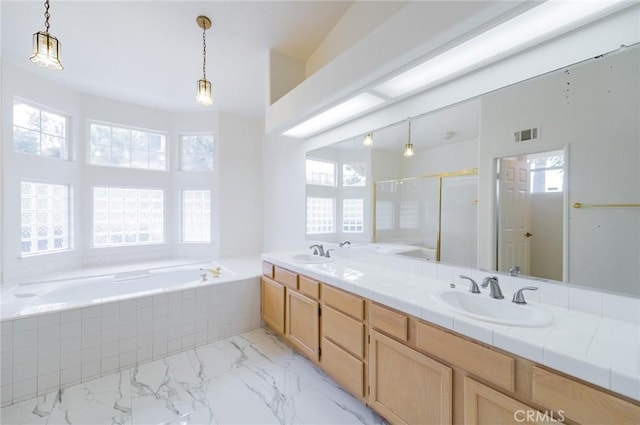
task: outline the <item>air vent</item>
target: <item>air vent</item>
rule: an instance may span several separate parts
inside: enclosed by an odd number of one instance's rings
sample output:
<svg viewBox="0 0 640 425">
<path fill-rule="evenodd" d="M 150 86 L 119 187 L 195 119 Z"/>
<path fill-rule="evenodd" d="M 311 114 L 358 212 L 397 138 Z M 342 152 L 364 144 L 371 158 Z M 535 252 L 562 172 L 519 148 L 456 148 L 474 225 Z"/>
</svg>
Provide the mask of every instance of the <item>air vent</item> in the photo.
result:
<svg viewBox="0 0 640 425">
<path fill-rule="evenodd" d="M 514 142 L 518 143 L 521 142 L 530 141 L 538 139 L 540 135 L 540 127 L 530 128 L 524 129 L 514 132 Z"/>
</svg>

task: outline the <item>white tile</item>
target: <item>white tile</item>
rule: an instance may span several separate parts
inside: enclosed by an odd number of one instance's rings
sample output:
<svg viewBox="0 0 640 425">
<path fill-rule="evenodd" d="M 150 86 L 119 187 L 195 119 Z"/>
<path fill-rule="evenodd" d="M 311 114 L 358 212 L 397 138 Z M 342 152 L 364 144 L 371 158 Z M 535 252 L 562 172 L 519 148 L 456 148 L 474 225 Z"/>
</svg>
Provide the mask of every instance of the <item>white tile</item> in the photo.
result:
<svg viewBox="0 0 640 425">
<path fill-rule="evenodd" d="M 611 294 L 603 294 L 603 316 L 615 319 L 626 321 L 637 324 L 640 324 L 640 299 L 631 297 L 622 296 Z"/>
<path fill-rule="evenodd" d="M 72 321 L 74 322 L 63 323 L 61 329 L 61 338 L 69 338 L 73 337 L 80 336 L 82 332 L 82 322 L 78 321 Z"/>
<path fill-rule="evenodd" d="M 61 323 L 61 313 L 58 312 L 54 313 L 48 313 L 37 317 L 37 325 L 39 329 L 46 328 L 53 326 L 59 326 Z"/>
<path fill-rule="evenodd" d="M 81 381 L 81 369 L 81 366 L 72 367 L 60 370 L 60 386 L 66 386 L 76 384 Z"/>
<path fill-rule="evenodd" d="M 36 378 L 37 374 L 37 362 L 32 362 L 28 363 L 24 363 L 14 364 L 13 371 L 13 380 L 15 384 L 15 382 L 31 380 Z"/>
<path fill-rule="evenodd" d="M 120 328 L 116 327 L 115 328 L 105 329 L 102 330 L 101 336 L 102 344 L 107 344 L 113 342 L 117 342 L 119 339 L 119 329 Z"/>
<path fill-rule="evenodd" d="M 100 361 L 96 360 L 88 363 L 83 363 L 81 367 L 81 376 L 82 381 L 86 381 L 90 379 L 98 377 L 100 373 Z"/>
<path fill-rule="evenodd" d="M 150 307 L 138 308 L 137 313 L 137 318 L 139 324 L 142 321 L 149 321 L 153 319 L 153 307 L 149 306 Z"/>
<path fill-rule="evenodd" d="M 68 353 L 77 351 L 81 350 L 82 346 L 81 342 L 81 338 L 79 335 L 71 338 L 65 338 L 61 340 L 61 353 Z"/>
<path fill-rule="evenodd" d="M 569 287 L 565 284 L 559 283 L 547 282 L 540 286 L 540 302 L 553 305 L 559 306 L 565 308 L 569 308 Z"/>
<path fill-rule="evenodd" d="M 1 356 L 0 357 L 0 369 L 12 368 L 13 364 L 13 351 L 9 351 L 7 352 L 3 352 Z"/>
<path fill-rule="evenodd" d="M 7 385 L 13 382 L 13 367 L 11 366 L 6 368 L 2 368 L 0 371 L 0 381 L 3 385 Z"/>
<path fill-rule="evenodd" d="M 152 345 L 153 341 L 151 332 L 147 332 L 147 333 L 138 334 L 136 338 L 136 341 L 137 347 L 150 346 Z"/>
<path fill-rule="evenodd" d="M 102 317 L 92 317 L 85 319 L 83 317 L 82 324 L 82 334 L 95 333 L 99 333 L 102 328 Z"/>
<path fill-rule="evenodd" d="M 493 331 L 489 327 L 484 324 L 475 323 L 470 319 L 454 316 L 453 321 L 453 329 L 469 337 L 488 344 L 493 344 Z"/>
<path fill-rule="evenodd" d="M 97 306 L 87 307 L 82 309 L 82 320 L 84 321 L 93 318 L 100 317 L 102 313 L 101 311 L 101 307 L 102 306 L 98 305 Z"/>
<path fill-rule="evenodd" d="M 119 368 L 122 369 L 126 368 L 131 367 L 136 364 L 137 357 L 137 353 L 135 349 L 134 350 L 126 352 L 120 353 L 119 356 Z"/>
<path fill-rule="evenodd" d="M 45 344 L 49 343 L 53 341 L 57 341 L 59 343 L 61 336 L 61 332 L 60 325 L 53 325 L 46 328 L 38 328 L 38 344 Z"/>
<path fill-rule="evenodd" d="M 12 359 L 14 365 L 18 365 L 24 363 L 32 363 L 37 361 L 38 357 L 38 352 L 35 346 L 32 346 L 16 349 L 12 353 Z"/>
<path fill-rule="evenodd" d="M 120 309 L 119 303 L 111 302 L 112 303 L 108 303 L 102 304 L 101 308 L 101 312 L 102 316 L 106 316 L 117 315 L 119 314 L 119 307 Z"/>
<path fill-rule="evenodd" d="M 153 296 L 153 298 L 152 303 L 154 307 L 158 305 L 165 304 L 169 303 L 168 302 L 168 295 L 166 294 L 160 294 Z"/>
<path fill-rule="evenodd" d="M 154 320 L 158 318 L 165 317 L 167 317 L 168 313 L 168 305 L 169 304 L 166 303 L 162 304 L 154 304 L 152 311 Z"/>
<path fill-rule="evenodd" d="M 26 380 L 13 383 L 13 403 L 18 402 L 26 400 L 35 397 L 37 392 L 37 388 L 36 377 Z"/>
<path fill-rule="evenodd" d="M 73 352 L 65 353 L 61 355 L 61 359 L 60 364 L 61 369 L 75 368 L 79 368 L 82 362 L 82 358 L 81 351 L 75 351 Z"/>
<path fill-rule="evenodd" d="M 55 402 L 57 391 L 52 391 L 46 395 L 20 402 L 6 408 L 2 409 L 2 417 L 3 423 L 15 425 L 23 424 L 36 425 L 43 425 L 47 422 L 49 414 Z"/>
<path fill-rule="evenodd" d="M 19 348 L 30 347 L 35 346 L 37 342 L 37 332 L 34 328 L 33 330 L 14 332 L 13 335 L 13 349 L 15 350 Z"/>
<path fill-rule="evenodd" d="M 28 318 L 16 319 L 13 322 L 13 332 L 16 333 L 33 330 L 37 329 L 37 317 L 32 317 Z"/>
<path fill-rule="evenodd" d="M 1 322 L 0 323 L 0 334 L 4 336 L 4 335 L 11 334 L 13 331 L 13 320 L 5 320 Z"/>
<path fill-rule="evenodd" d="M 151 360 L 153 356 L 152 348 L 151 346 L 147 346 L 145 347 L 137 348 L 136 352 L 137 362 L 138 363 L 143 363 Z"/>
<path fill-rule="evenodd" d="M 102 344 L 100 348 L 100 356 L 102 359 L 114 356 L 119 354 L 119 343 L 120 342 L 116 341 L 115 342 L 105 343 L 107 344 Z"/>
<path fill-rule="evenodd" d="M 61 312 L 61 319 L 62 323 L 68 323 L 81 321 L 82 315 L 82 310 L 80 309 L 73 309 L 69 310 L 65 310 Z"/>
<path fill-rule="evenodd" d="M 3 334 L 0 338 L 0 349 L 2 353 L 6 352 L 7 351 L 11 351 L 13 348 L 13 334 L 11 333 L 6 333 L 8 334 Z"/>
<path fill-rule="evenodd" d="M 48 356 L 40 357 L 39 358 L 37 366 L 38 370 L 38 375 L 40 376 L 54 372 L 59 372 L 60 368 L 60 357 L 59 353 L 53 354 Z"/>
<path fill-rule="evenodd" d="M 13 384 L 7 384 L 0 387 L 0 406 L 3 407 L 7 406 L 12 403 L 13 391 Z M 6 411 L 9 409 L 5 409 L 0 415 L 0 417 L 4 416 L 5 421 L 9 421 L 6 415 Z M 18 423 L 15 420 L 13 423 Z"/>
<path fill-rule="evenodd" d="M 120 326 L 119 321 L 120 317 L 118 313 L 114 315 L 103 315 L 101 321 L 101 328 L 103 331 L 109 329 L 116 328 L 116 329 Z"/>
<path fill-rule="evenodd" d="M 103 358 L 101 359 L 100 364 L 101 375 L 105 375 L 113 372 L 119 369 L 119 355 L 114 355 L 114 356 Z"/>
<path fill-rule="evenodd" d="M 539 363 L 543 363 L 543 355 L 544 351 L 542 346 L 535 342 L 530 342 L 525 339 L 515 338 L 510 333 L 498 332 L 494 332 L 493 337 L 493 342 L 495 347 L 499 348 L 525 358 Z"/>
<path fill-rule="evenodd" d="M 453 278 L 453 267 L 452 267 L 448 265 L 439 263 L 438 265 L 437 263 L 437 271 L 436 278 L 439 280 L 443 280 L 447 282 L 452 282 Z"/>
<path fill-rule="evenodd" d="M 57 370 L 44 375 L 39 375 L 37 381 L 37 391 L 39 395 L 43 395 L 51 391 L 59 388 L 60 384 L 60 372 L 61 371 Z"/>
<path fill-rule="evenodd" d="M 149 308 L 153 306 L 153 297 L 148 296 L 150 297 L 142 297 L 137 299 L 137 307 L 136 305 L 137 310 L 139 310 L 145 308 Z"/>
<path fill-rule="evenodd" d="M 569 308 L 572 309 L 598 315 L 602 315 L 602 309 L 603 301 L 602 294 L 603 293 L 580 288 L 572 287 L 569 290 Z"/>
<path fill-rule="evenodd" d="M 100 346 L 98 345 L 99 346 L 90 347 L 82 349 L 81 354 L 82 364 L 92 363 L 99 360 L 100 358 Z"/>
<path fill-rule="evenodd" d="M 131 338 L 120 339 L 119 344 L 119 351 L 122 352 L 127 352 L 133 350 L 135 350 L 137 346 L 137 341 L 136 337 L 129 337 Z"/>
<path fill-rule="evenodd" d="M 640 400 L 640 377 L 636 374 L 634 375 L 612 369 L 611 372 L 611 390 L 636 400 Z"/>
<path fill-rule="evenodd" d="M 604 388 L 610 388 L 610 374 L 609 367 L 603 367 L 603 365 L 593 363 L 586 360 L 582 357 L 575 356 L 570 354 L 566 351 L 557 351 L 553 349 L 545 347 L 544 352 L 544 365 L 562 371 L 562 372 L 584 380 Z"/>
<path fill-rule="evenodd" d="M 96 331 L 92 333 L 87 333 L 82 335 L 81 339 L 82 349 L 99 346 L 101 343 L 101 335 L 99 331 Z"/>
</svg>

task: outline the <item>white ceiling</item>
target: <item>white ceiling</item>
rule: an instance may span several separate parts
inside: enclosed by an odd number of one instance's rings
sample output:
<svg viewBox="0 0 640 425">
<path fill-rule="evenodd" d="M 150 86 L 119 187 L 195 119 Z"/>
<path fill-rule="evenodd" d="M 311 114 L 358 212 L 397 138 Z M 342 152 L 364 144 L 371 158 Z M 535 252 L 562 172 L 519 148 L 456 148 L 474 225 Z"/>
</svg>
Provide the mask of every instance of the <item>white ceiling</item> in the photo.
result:
<svg viewBox="0 0 640 425">
<path fill-rule="evenodd" d="M 202 31 L 195 22 L 197 15 L 207 15 L 214 25 L 207 33 L 207 78 L 213 83 L 214 109 L 262 118 L 266 102 L 268 55 L 270 48 L 305 62 L 351 5 L 351 1 L 123 1 L 51 1 L 51 32 L 62 44 L 63 72 L 57 72 L 38 68 L 29 61 L 33 33 L 44 29 L 44 7 L 41 1 L 6 1 L 1 1 L 2 58 L 43 77 L 85 93 L 172 111 L 212 110 L 194 103 L 196 82 L 202 75 Z"/>
</svg>

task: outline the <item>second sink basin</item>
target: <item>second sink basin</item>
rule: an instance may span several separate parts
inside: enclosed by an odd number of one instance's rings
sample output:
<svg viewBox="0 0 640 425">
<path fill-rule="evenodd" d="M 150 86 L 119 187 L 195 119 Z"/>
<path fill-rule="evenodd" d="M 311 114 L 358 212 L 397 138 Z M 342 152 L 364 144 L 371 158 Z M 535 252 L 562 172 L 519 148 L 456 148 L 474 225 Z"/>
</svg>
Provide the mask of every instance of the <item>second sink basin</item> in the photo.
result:
<svg viewBox="0 0 640 425">
<path fill-rule="evenodd" d="M 291 257 L 294 262 L 309 264 L 327 263 L 332 261 L 332 259 L 328 257 L 318 256 L 320 255 L 302 254 L 297 255 Z"/>
<path fill-rule="evenodd" d="M 505 298 L 500 300 L 490 298 L 485 294 L 474 294 L 466 292 L 447 290 L 434 295 L 435 300 L 449 309 L 460 314 L 479 320 L 487 322 L 511 326 L 532 327 L 543 327 L 551 324 L 554 321 L 551 315 L 539 308 L 529 304 L 525 305 L 514 304 Z"/>
</svg>

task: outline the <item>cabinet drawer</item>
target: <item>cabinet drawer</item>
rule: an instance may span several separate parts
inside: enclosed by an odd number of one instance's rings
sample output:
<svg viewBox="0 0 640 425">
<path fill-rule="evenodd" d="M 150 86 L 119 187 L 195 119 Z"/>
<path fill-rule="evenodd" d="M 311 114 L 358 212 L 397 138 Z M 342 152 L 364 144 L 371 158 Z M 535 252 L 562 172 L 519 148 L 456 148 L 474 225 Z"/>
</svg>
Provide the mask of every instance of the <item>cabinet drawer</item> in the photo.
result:
<svg viewBox="0 0 640 425">
<path fill-rule="evenodd" d="M 321 363 L 323 369 L 339 383 L 355 395 L 364 399 L 364 362 L 357 359 L 331 342 L 326 339 L 322 339 L 322 346 Z"/>
<path fill-rule="evenodd" d="M 281 283 L 290 288 L 297 290 L 298 288 L 298 275 L 295 273 L 285 269 L 278 267 L 280 266 L 274 266 L 274 278 L 277 282 Z"/>
<path fill-rule="evenodd" d="M 359 320 L 364 320 L 364 300 L 357 296 L 345 292 L 327 285 L 323 285 L 322 289 L 321 298 L 324 302 L 326 304 L 330 305 L 336 309 Z"/>
<path fill-rule="evenodd" d="M 365 329 L 364 324 L 328 306 L 325 306 L 322 313 L 322 329 L 323 337 L 328 339 L 355 356 L 361 359 L 364 357 L 364 341 Z"/>
<path fill-rule="evenodd" d="M 638 406 L 576 381 L 534 366 L 532 372 L 532 398 L 536 403 L 556 411 L 562 410 L 565 417 L 584 425 L 591 424 L 624 424 L 637 423 L 640 417 L 640 406 Z"/>
<path fill-rule="evenodd" d="M 515 363 L 514 359 L 506 355 L 423 323 L 416 322 L 416 347 L 450 363 L 463 368 L 474 375 L 509 391 L 513 392 L 515 388 Z"/>
<path fill-rule="evenodd" d="M 400 313 L 396 312 L 375 304 L 371 303 L 369 311 L 369 322 L 372 328 L 374 328 L 404 341 L 408 341 L 408 317 Z"/>
<path fill-rule="evenodd" d="M 319 300 L 320 284 L 316 281 L 311 279 L 304 276 L 300 275 L 298 280 L 299 286 L 298 288 L 299 292 L 307 296 L 316 300 Z"/>
<path fill-rule="evenodd" d="M 267 277 L 273 279 L 274 275 L 274 268 L 273 264 L 266 262 L 262 262 L 262 274 Z"/>
</svg>

